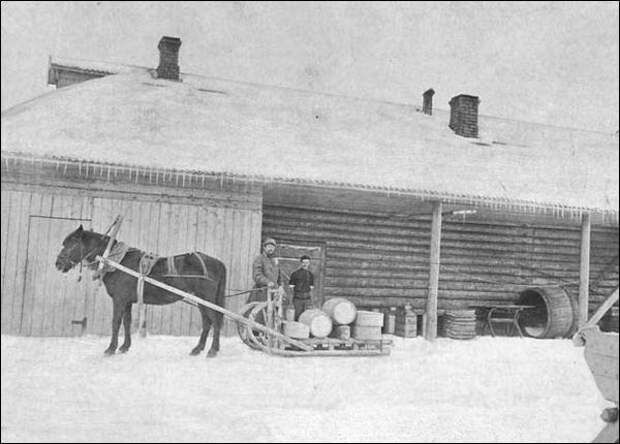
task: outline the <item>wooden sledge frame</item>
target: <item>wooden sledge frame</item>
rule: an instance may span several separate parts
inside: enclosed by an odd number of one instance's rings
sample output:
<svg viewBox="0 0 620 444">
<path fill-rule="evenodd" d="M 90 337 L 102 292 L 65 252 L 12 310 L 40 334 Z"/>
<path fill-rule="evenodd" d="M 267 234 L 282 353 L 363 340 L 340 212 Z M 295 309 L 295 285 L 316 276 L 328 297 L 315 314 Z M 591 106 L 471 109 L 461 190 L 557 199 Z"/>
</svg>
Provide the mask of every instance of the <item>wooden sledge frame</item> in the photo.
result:
<svg viewBox="0 0 620 444">
<path fill-rule="evenodd" d="M 360 340 L 353 338 L 347 339 L 329 338 L 310 338 L 297 340 L 312 348 L 309 350 L 301 351 L 276 340 L 271 336 L 265 338 L 256 335 L 252 328 L 247 326 L 238 328 L 239 335 L 243 342 L 251 348 L 273 354 L 286 357 L 337 356 L 347 357 L 358 356 L 375 356 L 390 355 L 392 340 Z M 274 331 L 279 331 L 282 321 L 280 316 L 281 306 L 281 295 L 278 297 L 278 290 L 267 290 L 267 300 L 262 302 L 252 302 L 243 307 L 241 312 L 252 321 L 262 312 L 266 325 Z"/>
<path fill-rule="evenodd" d="M 317 350 L 311 345 L 304 341 L 291 338 L 277 331 L 217 305 L 199 298 L 191 294 L 141 274 L 118 263 L 98 255 L 97 259 L 121 271 L 172 293 L 197 304 L 205 306 L 223 314 L 227 317 L 246 326 L 248 331 L 257 330 L 267 334 L 271 338 L 278 341 L 270 341 L 270 343 L 279 341 L 287 345 L 289 349 L 277 346 L 269 347 L 258 342 L 255 347 L 269 354 L 286 357 L 341 356 L 345 357 L 358 356 L 378 356 L 390 354 L 389 341 L 379 341 L 378 348 L 366 349 L 361 348 L 350 350 L 329 349 L 325 350 Z M 358 341 L 358 347 L 360 342 L 369 345 L 364 341 Z"/>
</svg>

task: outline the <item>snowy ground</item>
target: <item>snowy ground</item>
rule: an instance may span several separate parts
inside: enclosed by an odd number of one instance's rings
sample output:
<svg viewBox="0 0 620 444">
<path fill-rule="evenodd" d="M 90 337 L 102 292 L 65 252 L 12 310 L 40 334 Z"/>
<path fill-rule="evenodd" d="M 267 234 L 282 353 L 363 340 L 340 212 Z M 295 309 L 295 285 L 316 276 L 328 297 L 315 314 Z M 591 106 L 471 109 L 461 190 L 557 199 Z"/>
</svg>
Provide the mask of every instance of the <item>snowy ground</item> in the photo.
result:
<svg viewBox="0 0 620 444">
<path fill-rule="evenodd" d="M 221 354 L 215 359 L 188 356 L 197 338 L 156 336 L 135 340 L 129 354 L 103 358 L 108 338 L 97 337 L 69 338 L 29 338 L 2 336 L 1 422 L 2 442 L 30 441 L 171 442 L 189 441 L 217 442 L 589 442 L 603 426 L 598 414 L 607 404 L 598 391 L 583 357 L 583 348 L 575 348 L 569 340 L 543 340 L 482 337 L 469 342 L 441 338 L 433 345 L 421 339 L 396 339 L 392 356 L 361 358 L 280 358 L 249 350 L 236 338 L 223 338 Z"/>
</svg>

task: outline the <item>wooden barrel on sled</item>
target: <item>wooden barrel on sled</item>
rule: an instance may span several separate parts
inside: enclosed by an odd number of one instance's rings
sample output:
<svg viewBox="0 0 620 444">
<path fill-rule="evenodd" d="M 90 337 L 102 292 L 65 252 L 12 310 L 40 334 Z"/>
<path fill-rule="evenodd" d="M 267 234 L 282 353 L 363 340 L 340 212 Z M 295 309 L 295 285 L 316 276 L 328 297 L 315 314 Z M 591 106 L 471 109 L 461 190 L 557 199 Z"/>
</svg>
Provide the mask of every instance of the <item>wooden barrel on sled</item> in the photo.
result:
<svg viewBox="0 0 620 444">
<path fill-rule="evenodd" d="M 299 321 L 309 327 L 312 336 L 320 338 L 326 337 L 330 334 L 333 325 L 330 317 L 324 312 L 318 309 L 311 309 L 303 312 L 299 317 Z"/>
<path fill-rule="evenodd" d="M 336 297 L 328 300 L 323 304 L 322 309 L 336 324 L 345 325 L 352 323 L 355 319 L 357 312 L 357 310 L 354 304 L 345 298 Z"/>
<path fill-rule="evenodd" d="M 359 340 L 382 340 L 382 329 L 384 321 L 384 314 L 379 312 L 363 311 L 359 310 L 357 314 L 352 330 L 352 337 Z"/>
<path fill-rule="evenodd" d="M 283 321 L 283 334 L 291 338 L 298 339 L 305 339 L 309 338 L 310 334 L 310 330 L 308 326 L 300 322 L 290 321 Z"/>
</svg>

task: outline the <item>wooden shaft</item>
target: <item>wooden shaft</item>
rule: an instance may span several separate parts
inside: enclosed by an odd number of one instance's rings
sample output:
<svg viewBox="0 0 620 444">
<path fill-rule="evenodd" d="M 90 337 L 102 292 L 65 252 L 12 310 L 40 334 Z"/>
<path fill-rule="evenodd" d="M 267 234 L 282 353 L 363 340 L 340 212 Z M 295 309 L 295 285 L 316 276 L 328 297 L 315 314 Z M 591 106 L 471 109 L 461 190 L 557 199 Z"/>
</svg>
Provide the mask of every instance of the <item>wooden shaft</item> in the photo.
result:
<svg viewBox="0 0 620 444">
<path fill-rule="evenodd" d="M 119 270 L 138 278 L 143 278 L 145 282 L 163 289 L 199 304 L 205 306 L 221 313 L 228 317 L 265 333 L 270 334 L 280 339 L 289 344 L 306 351 L 313 350 L 311 347 L 299 341 L 294 340 L 261 324 L 257 323 L 217 305 L 199 298 L 191 294 L 146 276 L 144 276 L 134 270 L 126 267 L 107 258 L 97 256 L 97 260 L 102 261 L 110 265 Z"/>
<path fill-rule="evenodd" d="M 112 246 L 121 224 L 123 219 L 123 215 L 118 215 L 115 220 L 112 228 L 110 234 L 109 240 L 103 255 L 104 258 L 107 258 L 111 250 Z M 98 268 L 99 273 L 102 269 L 104 264 L 100 261 Z"/>
<path fill-rule="evenodd" d="M 431 229 L 430 260 L 429 269 L 429 275 L 428 296 L 426 308 L 425 340 L 434 341 L 437 336 L 437 304 L 439 275 L 441 227 L 442 219 L 442 202 L 435 202 L 433 205 L 433 215 Z"/>
<path fill-rule="evenodd" d="M 578 310 L 577 327 L 580 328 L 585 325 L 588 319 L 589 286 L 590 264 L 590 243 L 591 221 L 589 213 L 585 213 L 582 218 L 581 235 L 580 262 L 580 274 Z"/>
<path fill-rule="evenodd" d="M 599 321 L 605 314 L 615 303 L 619 298 L 619 289 L 618 286 L 615 290 L 604 302 L 597 310 L 590 320 L 580 328 L 585 329 L 589 327 L 598 323 Z"/>
</svg>

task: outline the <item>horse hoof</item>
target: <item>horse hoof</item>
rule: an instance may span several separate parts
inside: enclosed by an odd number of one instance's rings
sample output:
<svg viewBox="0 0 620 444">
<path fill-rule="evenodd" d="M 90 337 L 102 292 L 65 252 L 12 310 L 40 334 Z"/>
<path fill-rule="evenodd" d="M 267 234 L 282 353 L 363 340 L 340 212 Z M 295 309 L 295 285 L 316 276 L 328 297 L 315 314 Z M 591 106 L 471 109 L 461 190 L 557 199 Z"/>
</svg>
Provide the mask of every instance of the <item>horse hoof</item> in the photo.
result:
<svg viewBox="0 0 620 444">
<path fill-rule="evenodd" d="M 104 355 L 107 357 L 112 356 L 115 354 L 115 350 L 112 350 L 108 349 L 104 351 Z"/>
<path fill-rule="evenodd" d="M 210 350 L 207 354 L 207 358 L 211 358 L 216 357 L 217 353 L 217 351 Z"/>
<path fill-rule="evenodd" d="M 122 347 L 119 349 L 119 353 L 123 353 L 123 354 L 127 352 L 129 349 L 129 347 Z"/>
<path fill-rule="evenodd" d="M 199 349 L 195 348 L 190 352 L 190 356 L 195 356 L 199 355 L 202 351 L 202 349 Z"/>
</svg>

